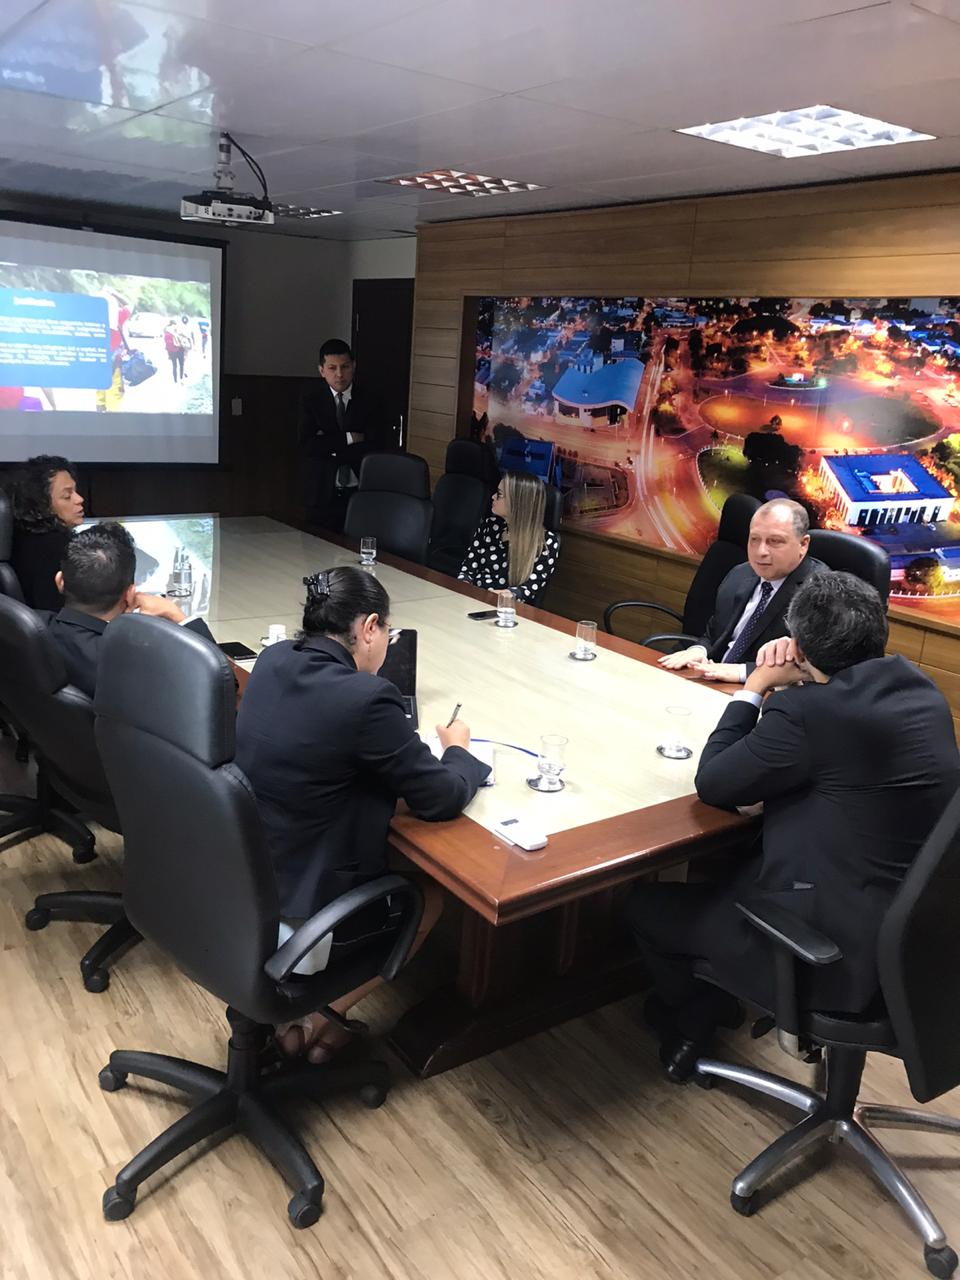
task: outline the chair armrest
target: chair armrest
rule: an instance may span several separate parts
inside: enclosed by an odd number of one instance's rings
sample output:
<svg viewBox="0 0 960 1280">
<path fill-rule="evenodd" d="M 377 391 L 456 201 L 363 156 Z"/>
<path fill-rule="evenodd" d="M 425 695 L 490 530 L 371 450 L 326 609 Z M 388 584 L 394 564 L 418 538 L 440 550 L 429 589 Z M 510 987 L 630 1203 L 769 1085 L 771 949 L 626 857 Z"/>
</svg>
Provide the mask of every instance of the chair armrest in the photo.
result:
<svg viewBox="0 0 960 1280">
<path fill-rule="evenodd" d="M 338 926 L 369 905 L 388 898 L 400 899 L 401 918 L 395 944 L 381 971 L 381 976 L 388 981 L 392 980 L 405 962 L 410 948 L 418 930 L 423 911 L 423 894 L 415 882 L 398 875 L 387 875 L 350 890 L 327 905 L 303 923 L 268 960 L 264 967 L 269 978 L 278 983 L 286 981 L 307 953 Z"/>
<path fill-rule="evenodd" d="M 678 642 L 683 648 L 703 643 L 700 638 L 680 633 L 656 633 L 645 637 L 638 642 L 642 645 L 648 647 L 655 647 L 662 642 L 669 641 Z"/>
<path fill-rule="evenodd" d="M 776 904 L 753 901 L 749 903 L 737 902 L 737 908 L 752 924 L 779 947 L 787 949 L 798 959 L 810 965 L 821 966 L 834 963 L 842 958 L 842 952 L 836 943 L 790 911 Z"/>
<path fill-rule="evenodd" d="M 801 1058 L 805 1055 L 800 1042 L 800 1012 L 797 994 L 797 961 L 816 966 L 831 964 L 842 958 L 842 952 L 834 942 L 788 910 L 775 904 L 754 900 L 749 903 L 737 902 L 737 909 L 772 943 L 775 985 L 773 1013 L 778 1031 L 778 1040 L 782 1048 L 792 1056 Z"/>
<path fill-rule="evenodd" d="M 612 603 L 605 608 L 603 616 L 603 624 L 605 631 L 611 634 L 615 634 L 612 629 L 611 620 L 614 613 L 623 608 L 634 607 L 648 609 L 666 613 L 682 625 L 682 616 L 673 609 L 653 601 L 645 600 L 623 600 Z"/>
</svg>

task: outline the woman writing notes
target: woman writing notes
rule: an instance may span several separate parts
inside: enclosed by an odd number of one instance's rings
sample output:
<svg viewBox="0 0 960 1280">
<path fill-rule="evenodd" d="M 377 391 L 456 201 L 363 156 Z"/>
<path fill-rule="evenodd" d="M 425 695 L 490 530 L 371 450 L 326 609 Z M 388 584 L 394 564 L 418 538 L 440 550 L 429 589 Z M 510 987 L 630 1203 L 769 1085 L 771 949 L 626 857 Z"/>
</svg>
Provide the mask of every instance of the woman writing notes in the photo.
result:
<svg viewBox="0 0 960 1280">
<path fill-rule="evenodd" d="M 504 472 L 491 505 L 492 514 L 482 522 L 461 566 L 458 578 L 479 587 L 497 591 L 509 588 L 520 601 L 535 604 L 554 571 L 560 547 L 558 534 L 544 528 L 546 490 L 542 479 L 526 473 Z"/>
<path fill-rule="evenodd" d="M 261 652 L 245 690 L 237 721 L 237 763 L 252 785 L 276 875 L 282 918 L 280 942 L 302 921 L 347 890 L 386 873 L 388 828 L 399 798 L 420 818 L 436 821 L 455 818 L 469 802 L 490 769 L 469 753 L 470 731 L 460 719 L 436 728 L 444 752 L 439 762 L 411 727 L 396 687 L 377 675 L 391 641 L 388 594 L 374 576 L 354 567 L 337 567 L 308 578 L 302 632 L 295 641 L 275 644 Z M 331 956 L 342 957 L 371 933 L 394 927 L 388 912 L 379 906 L 358 914 L 316 947 L 297 968 L 302 972 L 322 971 Z M 328 1061 L 348 1035 L 318 1013 L 277 1031 L 278 1042 L 287 1053 L 306 1052 L 310 1062 Z M 436 885 L 424 881 L 425 911 L 411 955 L 439 917 L 441 901 Z M 342 1014 L 377 985 L 374 981 L 334 1003 L 332 1007 Z"/>
</svg>

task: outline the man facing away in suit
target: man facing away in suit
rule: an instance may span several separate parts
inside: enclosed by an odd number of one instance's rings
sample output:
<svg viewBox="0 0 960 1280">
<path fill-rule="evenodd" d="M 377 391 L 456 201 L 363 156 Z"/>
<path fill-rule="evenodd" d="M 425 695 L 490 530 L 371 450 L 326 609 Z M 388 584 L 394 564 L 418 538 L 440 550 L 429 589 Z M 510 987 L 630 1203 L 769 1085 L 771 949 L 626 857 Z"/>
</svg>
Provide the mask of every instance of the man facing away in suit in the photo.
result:
<svg viewBox="0 0 960 1280">
<path fill-rule="evenodd" d="M 661 1033 L 661 1059 L 674 1080 L 686 1079 L 719 1025 L 736 1026 L 741 1016 L 736 996 L 772 1010 L 773 960 L 769 942 L 737 911 L 737 901 L 773 902 L 822 931 L 840 947 L 842 959 L 802 976 L 801 1001 L 805 1007 L 856 1014 L 866 1012 L 880 997 L 875 954 L 881 921 L 916 854 L 960 782 L 960 764 L 949 707 L 931 680 L 900 655 L 883 656 L 888 633 L 884 606 L 875 589 L 849 573 L 813 574 L 794 596 L 786 618 L 793 644 L 772 643 L 726 708 L 702 753 L 695 782 L 701 800 L 724 809 L 763 804 L 761 848 L 746 852 L 732 883 L 638 884 L 628 901 L 627 916 L 657 989 L 646 1006 L 647 1021 Z M 725 990 L 693 977 L 693 961 L 706 960 Z"/>
<path fill-rule="evenodd" d="M 187 618 L 173 601 L 164 597 L 138 592 L 135 585 L 136 549 L 131 535 L 117 522 L 104 522 L 75 534 L 69 541 L 55 581 L 64 598 L 64 606 L 55 614 L 46 614 L 50 633 L 63 654 L 70 683 L 94 698 L 103 634 L 111 620 L 123 613 L 134 611 L 168 619 L 172 623 L 188 626 L 214 644 L 214 638 L 201 618 Z"/>
<path fill-rule="evenodd" d="M 304 394 L 301 401 L 298 435 L 304 470 L 306 516 L 308 522 L 336 532 L 341 530 L 350 493 L 357 487 L 361 462 L 366 453 L 389 449 L 392 444 L 392 432 L 385 420 L 385 413 L 377 397 L 365 387 L 361 389 L 354 382 L 355 364 L 351 347 L 341 339 L 329 339 L 320 347 L 318 367 L 322 382 L 319 387 Z"/>
<path fill-rule="evenodd" d="M 769 641 L 786 635 L 785 617 L 792 597 L 809 576 L 819 571 L 828 572 L 827 567 L 809 555 L 809 516 L 800 504 L 788 499 L 774 499 L 761 506 L 751 519 L 746 562 L 733 568 L 721 582 L 705 636 L 699 643 L 659 659 L 661 665 L 671 670 L 689 668 L 707 679 L 744 683 L 753 667 L 759 648 Z"/>
</svg>

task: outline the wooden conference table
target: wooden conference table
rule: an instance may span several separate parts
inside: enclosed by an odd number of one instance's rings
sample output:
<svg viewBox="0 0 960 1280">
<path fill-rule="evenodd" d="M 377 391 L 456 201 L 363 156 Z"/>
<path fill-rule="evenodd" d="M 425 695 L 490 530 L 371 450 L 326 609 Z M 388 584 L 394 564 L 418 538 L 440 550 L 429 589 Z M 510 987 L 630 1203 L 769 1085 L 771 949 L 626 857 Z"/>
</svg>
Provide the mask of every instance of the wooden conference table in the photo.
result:
<svg viewBox="0 0 960 1280">
<path fill-rule="evenodd" d="M 570 660 L 575 623 L 522 605 L 512 631 L 466 617 L 469 611 L 491 606 L 490 595 L 418 566 L 381 554 L 376 573 L 392 600 L 392 624 L 419 631 L 417 696 L 422 730 L 447 721 L 457 702 L 475 737 L 494 741 L 494 750 L 496 785 L 482 789 L 460 819 L 434 825 L 399 812 L 392 823 L 392 845 L 462 903 L 459 967 L 454 980 L 408 1011 L 394 1031 L 393 1048 L 421 1076 L 435 1074 L 634 990 L 643 982 L 638 962 L 616 921 L 619 885 L 743 841 L 747 820 L 701 804 L 692 784 L 700 749 L 719 718 L 727 693 L 658 668 L 655 652 L 601 633 L 598 658 L 587 663 Z M 291 636 L 299 626 L 306 573 L 358 561 L 355 548 L 343 539 L 323 540 L 266 518 L 181 517 L 127 522 L 139 544 L 150 550 L 147 525 L 163 525 L 176 542 L 182 521 L 212 521 L 208 623 L 219 641 L 240 641 L 257 650 L 271 623 L 283 623 Z M 535 752 L 546 732 L 569 738 L 564 790 L 550 795 L 534 792 L 525 781 L 536 774 Z M 550 836 L 546 848 L 528 854 L 493 835 L 494 824 L 509 815 L 527 820 Z M 655 751 L 657 743 L 678 733 L 694 751 L 687 761 L 666 760 Z"/>
</svg>

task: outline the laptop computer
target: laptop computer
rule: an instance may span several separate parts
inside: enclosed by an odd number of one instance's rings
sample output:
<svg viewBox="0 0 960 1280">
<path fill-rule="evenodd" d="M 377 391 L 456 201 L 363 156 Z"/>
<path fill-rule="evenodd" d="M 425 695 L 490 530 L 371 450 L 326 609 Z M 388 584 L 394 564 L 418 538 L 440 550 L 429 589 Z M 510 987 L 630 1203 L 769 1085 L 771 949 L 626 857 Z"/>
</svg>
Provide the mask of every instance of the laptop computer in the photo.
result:
<svg viewBox="0 0 960 1280">
<path fill-rule="evenodd" d="M 403 629 L 395 643 L 388 647 L 385 661 L 379 672 L 380 676 L 392 682 L 398 690 L 404 703 L 405 713 L 414 729 L 418 728 L 418 710 L 416 700 L 417 642 L 417 630 Z"/>
</svg>

